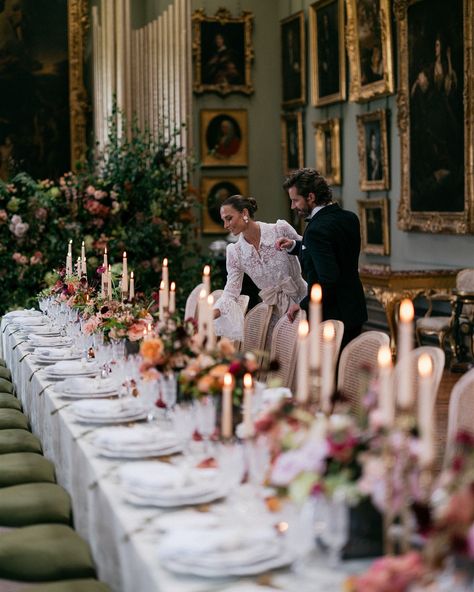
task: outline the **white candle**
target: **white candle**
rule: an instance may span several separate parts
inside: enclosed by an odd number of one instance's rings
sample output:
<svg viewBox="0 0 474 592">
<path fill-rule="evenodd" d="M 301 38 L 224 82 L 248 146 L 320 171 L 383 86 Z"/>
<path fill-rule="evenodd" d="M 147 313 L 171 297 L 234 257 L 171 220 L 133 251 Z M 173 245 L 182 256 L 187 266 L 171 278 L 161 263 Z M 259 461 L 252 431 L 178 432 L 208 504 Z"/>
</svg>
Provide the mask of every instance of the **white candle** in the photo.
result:
<svg viewBox="0 0 474 592">
<path fill-rule="evenodd" d="M 69 276 L 73 274 L 72 255 L 72 240 L 69 240 L 68 247 L 68 251 L 66 261 L 66 275 Z"/>
<path fill-rule="evenodd" d="M 112 299 L 112 278 L 111 265 L 108 266 L 107 281 L 107 294 L 108 298 Z"/>
<path fill-rule="evenodd" d="M 175 282 L 171 282 L 171 286 L 169 296 L 169 313 L 173 315 L 176 311 L 176 286 Z"/>
<path fill-rule="evenodd" d="M 122 279 L 122 283 L 121 288 L 122 294 L 127 294 L 128 292 L 128 270 L 127 255 L 125 251 L 123 253 L 123 260 Z"/>
<path fill-rule="evenodd" d="M 206 294 L 209 295 L 211 291 L 210 274 L 210 265 L 205 265 L 203 271 L 202 281 L 204 285 L 204 289 L 206 290 Z"/>
<path fill-rule="evenodd" d="M 431 357 L 427 354 L 421 354 L 418 360 L 419 385 L 418 400 L 418 425 L 420 432 L 421 439 L 420 454 L 420 464 L 424 467 L 429 467 L 433 463 L 435 456 L 434 446 L 433 401 L 434 393 L 432 393 L 433 381 L 433 366 Z"/>
<path fill-rule="evenodd" d="M 205 337 L 206 313 L 207 304 L 206 300 L 207 296 L 205 289 L 204 288 L 199 292 L 198 309 L 198 336 L 201 343 L 202 343 Z"/>
<path fill-rule="evenodd" d="M 335 331 L 333 323 L 330 322 L 324 325 L 323 334 L 322 369 L 322 380 L 321 393 L 322 409 L 324 413 L 329 413 L 331 406 L 331 398 L 333 390 L 334 378 L 334 343 Z"/>
<path fill-rule="evenodd" d="M 377 360 L 378 360 L 379 376 L 378 408 L 383 419 L 384 426 L 389 427 L 393 426 L 395 413 L 395 403 L 393 395 L 392 382 L 392 362 L 391 351 L 389 346 L 384 345 L 379 348 Z"/>
<path fill-rule="evenodd" d="M 166 257 L 163 261 L 162 268 L 162 280 L 164 283 L 164 288 L 167 293 L 168 293 L 169 289 L 169 273 L 168 260 Z"/>
<path fill-rule="evenodd" d="M 309 391 L 309 377 L 308 354 L 308 334 L 309 328 L 307 320 L 300 320 L 298 328 L 298 346 L 297 369 L 297 400 L 301 402 L 307 402 Z"/>
<path fill-rule="evenodd" d="M 133 270 L 132 272 L 131 270 L 130 282 L 129 291 L 129 295 L 128 299 L 132 301 L 135 296 L 134 275 L 134 274 Z"/>
<path fill-rule="evenodd" d="M 222 393 L 222 403 L 221 426 L 221 434 L 222 438 L 231 438 L 233 433 L 232 424 L 233 419 L 232 404 L 233 382 L 233 375 L 227 372 L 224 376 L 224 385 Z"/>
<path fill-rule="evenodd" d="M 81 247 L 81 269 L 82 275 L 87 275 L 86 262 L 85 247 L 85 243 L 83 239 Z"/>
<path fill-rule="evenodd" d="M 159 297 L 159 317 L 160 321 L 164 321 L 164 310 L 165 312 L 164 303 L 164 299 L 165 301 L 164 294 L 165 293 L 164 286 L 164 282 L 162 281 L 160 282 Z"/>
<path fill-rule="evenodd" d="M 252 437 L 254 434 L 254 429 L 252 417 L 252 405 L 253 383 L 252 377 L 249 373 L 245 373 L 243 380 L 244 388 L 243 411 L 243 419 L 244 437 Z"/>
<path fill-rule="evenodd" d="M 321 312 L 322 290 L 320 284 L 314 284 L 311 289 L 310 308 L 310 368 L 316 371 L 320 366 L 320 340 L 319 329 L 321 322 Z"/>
<path fill-rule="evenodd" d="M 207 296 L 207 304 L 206 315 L 207 319 L 206 324 L 206 335 L 207 339 L 206 344 L 206 349 L 209 351 L 213 351 L 216 345 L 216 341 L 214 329 L 213 316 L 213 311 L 214 299 L 212 295 Z"/>
<path fill-rule="evenodd" d="M 412 367 L 410 361 L 410 353 L 413 347 L 413 328 L 414 310 L 412 302 L 408 299 L 404 299 L 400 305 L 399 316 L 398 339 L 398 347 L 397 364 L 400 368 L 398 386 L 399 389 L 397 395 L 399 404 L 401 408 L 406 409 L 410 407 L 413 403 Z"/>
<path fill-rule="evenodd" d="M 107 271 L 108 265 L 108 261 L 107 248 L 106 246 L 104 250 L 103 261 L 103 268 L 104 266 Z"/>
<path fill-rule="evenodd" d="M 76 263 L 76 274 L 80 277 L 81 277 L 82 267 L 82 262 L 81 257 L 78 257 Z"/>
</svg>

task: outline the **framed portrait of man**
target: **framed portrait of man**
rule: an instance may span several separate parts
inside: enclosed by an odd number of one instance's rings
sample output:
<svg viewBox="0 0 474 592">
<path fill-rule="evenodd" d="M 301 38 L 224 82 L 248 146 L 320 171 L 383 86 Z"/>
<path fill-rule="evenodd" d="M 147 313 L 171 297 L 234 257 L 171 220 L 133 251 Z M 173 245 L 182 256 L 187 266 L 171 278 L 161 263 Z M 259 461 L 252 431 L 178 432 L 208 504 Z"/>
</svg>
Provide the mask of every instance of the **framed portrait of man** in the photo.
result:
<svg viewBox="0 0 474 592">
<path fill-rule="evenodd" d="M 394 92 L 394 85 L 391 22 L 391 0 L 346 0 L 348 26 L 347 27 L 347 46 L 350 68 L 350 100 L 360 102 L 371 100 Z"/>
<path fill-rule="evenodd" d="M 389 222 L 389 206 L 387 198 L 371 200 L 358 200 L 359 215 L 361 226 L 361 251 L 364 253 L 382 255 L 390 255 Z"/>
<path fill-rule="evenodd" d="M 203 207 L 202 214 L 202 232 L 205 234 L 226 234 L 220 214 L 220 208 L 223 202 L 229 197 L 233 195 L 248 196 L 248 182 L 247 178 L 241 177 L 202 177 L 201 182 L 201 199 Z"/>
<path fill-rule="evenodd" d="M 474 232 L 474 157 L 473 142 L 474 80 L 468 65 L 474 62 L 473 40 L 474 0 L 451 0 L 448 11 L 443 0 L 398 0 L 395 11 L 400 49 L 399 70 L 398 122 L 400 133 L 402 171 L 401 180 L 401 196 L 398 212 L 398 226 L 402 229 L 428 232 L 461 234 Z"/>
<path fill-rule="evenodd" d="M 315 150 L 316 158 L 316 168 L 327 180 L 330 185 L 341 185 L 342 181 L 341 158 L 341 126 L 339 117 L 313 123 L 314 129 Z"/>
<path fill-rule="evenodd" d="M 284 107 L 300 106 L 306 104 L 306 51 L 305 28 L 305 20 L 304 11 L 300 11 L 281 21 L 282 77 L 283 84 L 282 91 L 283 99 L 282 103 Z"/>
<path fill-rule="evenodd" d="M 193 29 L 193 37 L 194 79 L 193 88 L 196 93 L 209 92 L 216 92 L 223 96 L 233 92 L 239 92 L 250 95 L 254 90 L 251 78 L 251 66 L 254 55 L 252 43 L 253 15 L 250 11 L 243 11 L 239 17 L 233 17 L 227 8 L 219 8 L 214 17 L 206 16 L 204 9 L 195 10 L 192 17 Z"/>
<path fill-rule="evenodd" d="M 282 158 L 283 156 L 283 170 L 286 175 L 291 171 L 298 169 L 304 166 L 304 147 L 303 130 L 302 111 L 296 111 L 294 112 L 287 112 L 282 115 L 281 120 Z"/>
<path fill-rule="evenodd" d="M 357 116 L 358 138 L 359 174 L 359 182 L 361 190 L 365 191 L 378 190 L 388 190 L 390 185 L 389 174 L 388 141 L 387 132 L 387 110 L 378 110 Z"/>
<path fill-rule="evenodd" d="M 311 84 L 312 104 L 317 107 L 346 100 L 346 83 L 344 29 L 344 0 L 319 0 L 310 6 L 310 49 L 312 58 L 311 73 Z"/>
<path fill-rule="evenodd" d="M 0 178 L 6 180 L 17 166 L 35 178 L 56 178 L 62 175 L 84 157 L 86 149 L 86 113 L 88 108 L 83 76 L 84 44 L 84 30 L 87 19 L 87 0 L 56 1 L 42 0 L 2 0 L 0 7 Z"/>
<path fill-rule="evenodd" d="M 200 113 L 200 126 L 201 162 L 203 166 L 223 167 L 228 166 L 248 166 L 248 124 L 247 111 L 243 109 L 230 109 L 226 110 L 204 109 Z"/>
</svg>

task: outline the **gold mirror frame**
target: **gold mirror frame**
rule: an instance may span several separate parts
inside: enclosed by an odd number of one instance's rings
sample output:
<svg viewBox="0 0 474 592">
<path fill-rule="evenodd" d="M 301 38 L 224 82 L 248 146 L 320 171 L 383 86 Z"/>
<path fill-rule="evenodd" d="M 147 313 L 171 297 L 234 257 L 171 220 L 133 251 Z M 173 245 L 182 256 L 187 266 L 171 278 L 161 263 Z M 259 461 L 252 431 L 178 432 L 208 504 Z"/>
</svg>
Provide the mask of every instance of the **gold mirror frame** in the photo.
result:
<svg viewBox="0 0 474 592">
<path fill-rule="evenodd" d="M 383 79 L 362 85 L 361 76 L 361 63 L 358 39 L 357 0 L 346 0 L 347 14 L 347 23 L 346 36 L 347 50 L 349 59 L 350 77 L 350 85 L 349 100 L 356 102 L 363 102 L 394 93 L 394 87 L 392 45 L 391 22 L 390 7 L 390 0 L 380 0 L 380 14 L 382 55 L 384 67 Z"/>
<path fill-rule="evenodd" d="M 390 185 L 388 150 L 387 119 L 387 110 L 380 109 L 373 112 L 357 115 L 358 139 L 359 175 L 359 183 L 361 191 L 384 190 L 388 190 Z M 382 178 L 379 180 L 372 180 L 368 179 L 367 161 L 367 146 L 365 124 L 375 121 L 380 121 L 380 154 Z"/>
<path fill-rule="evenodd" d="M 398 121 L 401 149 L 401 195 L 398 210 L 398 227 L 402 230 L 436 233 L 467 234 L 474 232 L 474 93 L 473 59 L 474 0 L 463 0 L 464 93 L 464 147 L 465 175 L 464 212 L 454 212 L 427 211 L 421 212 L 411 210 L 410 175 L 410 102 L 408 44 L 408 7 L 421 0 L 394 0 L 394 10 L 398 25 L 399 67 L 399 90 L 397 99 Z"/>
<path fill-rule="evenodd" d="M 358 200 L 359 215 L 361 227 L 361 252 L 369 254 L 386 255 L 390 255 L 389 219 L 389 203 L 387 198 L 371 200 Z M 369 232 L 367 222 L 367 210 L 376 208 L 381 210 L 382 238 L 382 244 L 369 242 Z"/>
<path fill-rule="evenodd" d="M 84 69 L 85 41 L 88 24 L 88 0 L 68 0 L 68 45 L 69 79 L 70 137 L 71 147 L 71 169 L 74 170 L 76 164 L 85 158 L 87 145 L 86 138 L 88 103 L 84 81 Z"/>
<path fill-rule="evenodd" d="M 193 12 L 192 17 L 193 39 L 192 47 L 193 51 L 194 67 L 194 76 L 193 89 L 195 93 L 212 92 L 216 92 L 222 96 L 225 96 L 233 92 L 239 92 L 249 95 L 253 93 L 254 89 L 251 79 L 251 65 L 254 58 L 254 50 L 252 45 L 253 15 L 252 11 L 243 11 L 239 17 L 233 17 L 228 9 L 224 8 L 219 8 L 213 17 L 206 16 L 205 9 L 198 9 Z M 244 84 L 231 84 L 227 83 L 213 84 L 202 84 L 202 66 L 201 57 L 202 43 L 201 26 L 203 22 L 216 22 L 222 25 L 230 23 L 241 23 L 244 27 L 244 43 L 245 79 Z"/>
<path fill-rule="evenodd" d="M 334 185 L 341 185 L 342 181 L 341 152 L 341 124 L 339 118 L 333 118 L 323 121 L 314 122 L 313 125 L 315 129 L 314 134 L 316 161 L 316 167 L 326 179 L 329 184 Z M 326 153 L 326 133 L 329 132 L 331 140 L 331 167 L 328 172 Z"/>
</svg>

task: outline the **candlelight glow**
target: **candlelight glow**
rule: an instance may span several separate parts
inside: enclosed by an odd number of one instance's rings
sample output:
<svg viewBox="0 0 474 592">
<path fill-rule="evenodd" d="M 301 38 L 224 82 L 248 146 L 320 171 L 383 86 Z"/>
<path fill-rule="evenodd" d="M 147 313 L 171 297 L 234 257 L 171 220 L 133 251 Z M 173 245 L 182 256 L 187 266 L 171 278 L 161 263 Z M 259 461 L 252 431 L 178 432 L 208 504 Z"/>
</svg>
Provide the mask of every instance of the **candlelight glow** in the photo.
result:
<svg viewBox="0 0 474 592">
<path fill-rule="evenodd" d="M 230 387 L 233 383 L 233 377 L 231 373 L 227 372 L 224 376 L 224 386 Z"/>
<path fill-rule="evenodd" d="M 384 345 L 379 348 L 377 357 L 378 363 L 379 368 L 387 368 L 391 366 L 392 362 L 392 358 L 391 354 L 390 347 L 386 345 Z"/>
<path fill-rule="evenodd" d="M 207 298 L 207 301 L 208 305 L 212 307 L 214 303 L 214 297 L 211 295 L 210 294 Z"/>
<path fill-rule="evenodd" d="M 127 256 L 127 254 L 125 250 L 123 253 L 123 258 L 126 258 Z"/>
<path fill-rule="evenodd" d="M 176 286 L 175 282 L 171 282 L 170 290 L 173 291 L 175 291 L 176 290 Z"/>
<path fill-rule="evenodd" d="M 210 266 L 208 265 L 206 265 L 203 270 L 203 275 L 205 276 L 209 276 L 210 274 Z"/>
<path fill-rule="evenodd" d="M 335 336 L 335 332 L 334 325 L 333 323 L 328 323 L 324 325 L 323 332 L 323 337 L 324 341 L 329 341 L 333 340 Z"/>
<path fill-rule="evenodd" d="M 207 294 L 206 290 L 202 288 L 199 294 L 199 298 L 200 300 L 204 300 L 206 298 Z"/>
<path fill-rule="evenodd" d="M 414 309 L 412 301 L 409 299 L 403 299 L 400 305 L 399 314 L 400 322 L 411 322 L 414 317 Z"/>
<path fill-rule="evenodd" d="M 163 280 L 160 283 L 160 290 L 164 290 L 165 286 L 165 284 Z"/>
<path fill-rule="evenodd" d="M 302 320 L 299 322 L 298 331 L 298 337 L 303 338 L 307 336 L 309 332 L 309 328 L 308 321 L 306 320 Z"/>
<path fill-rule="evenodd" d="M 430 354 L 421 354 L 418 360 L 418 370 L 420 377 L 427 377 L 431 376 L 433 368 L 432 360 Z"/>
<path fill-rule="evenodd" d="M 250 373 L 246 373 L 243 378 L 243 380 L 244 388 L 249 389 L 251 389 L 253 384 L 253 382 L 252 377 Z"/>
<path fill-rule="evenodd" d="M 104 250 L 104 254 L 107 254 L 107 247 L 105 247 Z"/>
<path fill-rule="evenodd" d="M 163 263 L 163 267 L 168 267 L 168 258 L 164 258 Z"/>
<path fill-rule="evenodd" d="M 135 272 L 131 271 L 131 278 L 133 281 L 134 277 L 134 273 Z"/>
<path fill-rule="evenodd" d="M 322 290 L 320 285 L 318 284 L 314 284 L 311 289 L 311 301 L 314 302 L 321 302 L 322 298 Z"/>
</svg>

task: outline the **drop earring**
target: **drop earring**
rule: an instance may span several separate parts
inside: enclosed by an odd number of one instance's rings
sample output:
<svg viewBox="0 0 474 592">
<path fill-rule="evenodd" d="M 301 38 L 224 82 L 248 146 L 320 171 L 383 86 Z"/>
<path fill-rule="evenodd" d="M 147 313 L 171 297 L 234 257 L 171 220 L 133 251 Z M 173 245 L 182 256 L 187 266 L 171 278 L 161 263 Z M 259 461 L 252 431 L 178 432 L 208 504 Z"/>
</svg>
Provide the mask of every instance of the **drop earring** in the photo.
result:
<svg viewBox="0 0 474 592">
<path fill-rule="evenodd" d="M 246 216 L 244 216 L 243 219 L 245 223 L 248 223 L 249 222 L 249 218 Z"/>
</svg>

